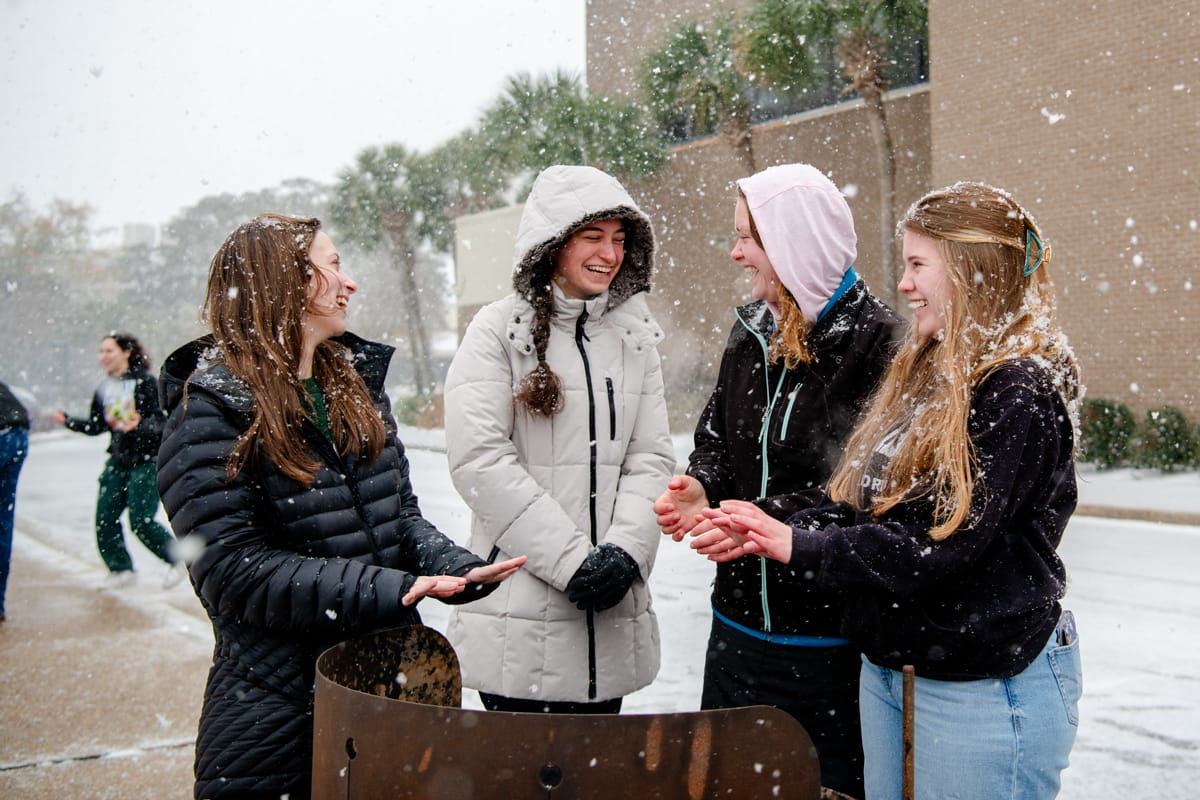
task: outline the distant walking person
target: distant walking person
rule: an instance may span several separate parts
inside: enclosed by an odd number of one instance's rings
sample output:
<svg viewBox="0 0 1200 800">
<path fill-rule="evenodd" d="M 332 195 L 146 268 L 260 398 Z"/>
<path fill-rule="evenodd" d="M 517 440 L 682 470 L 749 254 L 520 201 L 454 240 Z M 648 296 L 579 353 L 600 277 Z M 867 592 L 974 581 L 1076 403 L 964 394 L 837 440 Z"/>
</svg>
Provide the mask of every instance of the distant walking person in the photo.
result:
<svg viewBox="0 0 1200 800">
<path fill-rule="evenodd" d="M 27 411 L 5 383 L 0 382 L 0 624 L 6 620 L 5 594 L 10 567 L 13 537 L 17 480 L 28 450 L 29 417 Z"/>
<path fill-rule="evenodd" d="M 170 566 L 162 582 L 166 589 L 176 585 L 184 576 L 182 565 L 178 565 L 172 551 L 174 540 L 170 533 L 154 519 L 159 503 L 156 481 L 156 459 L 164 418 L 159 403 L 155 378 L 149 373 L 150 359 L 139 341 L 128 333 L 111 333 L 101 340 L 98 359 L 108 376 L 95 391 L 89 415 L 84 418 L 70 417 L 60 410 L 52 414 L 53 419 L 73 431 L 93 436 L 110 433 L 109 457 L 100 477 L 95 519 L 97 548 L 110 573 L 100 588 L 119 588 L 131 585 L 136 579 L 133 562 L 126 547 L 120 516 L 128 508 L 129 525 L 136 537 L 156 556 Z"/>
</svg>

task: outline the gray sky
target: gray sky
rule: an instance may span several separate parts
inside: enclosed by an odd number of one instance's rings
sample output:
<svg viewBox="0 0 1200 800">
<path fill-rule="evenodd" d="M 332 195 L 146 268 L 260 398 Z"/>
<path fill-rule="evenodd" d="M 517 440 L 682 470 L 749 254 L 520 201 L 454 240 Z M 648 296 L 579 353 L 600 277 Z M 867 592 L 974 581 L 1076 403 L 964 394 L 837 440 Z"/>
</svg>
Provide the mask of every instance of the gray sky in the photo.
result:
<svg viewBox="0 0 1200 800">
<path fill-rule="evenodd" d="M 19 187 L 39 209 L 54 197 L 93 204 L 98 225 L 144 222 L 159 224 L 205 195 L 267 188 L 293 176 L 329 181 L 365 146 L 395 142 L 424 151 L 474 123 L 481 109 L 496 97 L 506 77 L 520 71 L 543 73 L 559 67 L 583 75 L 585 59 L 585 0 L 507 0 L 498 4 L 468 0 L 347 0 L 337 3 L 314 0 L 211 0 L 206 3 L 177 3 L 160 0 L 0 0 L 0 201 Z"/>
</svg>

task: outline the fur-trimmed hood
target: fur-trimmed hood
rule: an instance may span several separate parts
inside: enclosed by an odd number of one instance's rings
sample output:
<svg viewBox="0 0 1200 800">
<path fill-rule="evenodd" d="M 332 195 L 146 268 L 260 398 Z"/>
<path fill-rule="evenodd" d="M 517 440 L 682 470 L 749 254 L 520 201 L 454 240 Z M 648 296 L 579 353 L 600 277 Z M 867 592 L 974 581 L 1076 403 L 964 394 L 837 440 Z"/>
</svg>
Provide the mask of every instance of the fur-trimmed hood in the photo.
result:
<svg viewBox="0 0 1200 800">
<path fill-rule="evenodd" d="M 513 287 L 518 295 L 527 300 L 531 299 L 531 285 L 535 275 L 546 274 L 554 267 L 548 261 L 572 233 L 586 223 L 601 219 L 622 219 L 625 223 L 625 251 L 621 268 L 610 285 L 608 308 L 615 308 L 635 294 L 649 290 L 653 265 L 654 239 L 651 221 L 616 179 L 604 172 L 593 167 L 556 165 L 547 168 L 539 174 L 525 203 L 516 240 L 513 276 Z"/>
</svg>

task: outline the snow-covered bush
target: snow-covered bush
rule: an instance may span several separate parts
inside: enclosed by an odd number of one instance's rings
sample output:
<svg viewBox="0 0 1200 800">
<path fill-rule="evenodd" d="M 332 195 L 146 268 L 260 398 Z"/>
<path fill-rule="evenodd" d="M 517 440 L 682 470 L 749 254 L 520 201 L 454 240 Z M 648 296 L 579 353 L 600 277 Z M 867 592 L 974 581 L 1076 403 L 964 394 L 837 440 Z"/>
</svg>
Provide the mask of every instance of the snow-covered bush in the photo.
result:
<svg viewBox="0 0 1200 800">
<path fill-rule="evenodd" d="M 1135 455 L 1136 465 L 1168 472 L 1190 468 L 1196 465 L 1197 445 L 1195 434 L 1192 426 L 1181 410 L 1172 406 L 1162 406 L 1148 410 L 1139 431 L 1140 444 Z"/>
<path fill-rule="evenodd" d="M 1096 464 L 1100 469 L 1111 469 L 1121 466 L 1130 459 L 1136 424 L 1133 414 L 1124 404 L 1114 401 L 1090 398 L 1083 401 L 1081 416 L 1081 427 L 1080 456 L 1082 461 Z"/>
</svg>

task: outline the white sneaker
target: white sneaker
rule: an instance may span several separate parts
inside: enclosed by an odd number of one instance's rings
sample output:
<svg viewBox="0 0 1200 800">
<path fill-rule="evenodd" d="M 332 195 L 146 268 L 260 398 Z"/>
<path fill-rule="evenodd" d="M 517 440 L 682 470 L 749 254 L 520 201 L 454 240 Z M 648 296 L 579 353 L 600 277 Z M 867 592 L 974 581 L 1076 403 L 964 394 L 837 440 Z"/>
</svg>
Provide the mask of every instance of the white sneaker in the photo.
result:
<svg viewBox="0 0 1200 800">
<path fill-rule="evenodd" d="M 129 587 L 135 584 L 137 580 L 137 574 L 132 570 L 123 570 L 125 571 L 112 572 L 108 573 L 98 587 L 98 590 L 115 590 Z"/>
<path fill-rule="evenodd" d="M 186 566 L 183 561 L 177 561 L 169 566 L 162 579 L 162 589 L 169 589 L 173 588 L 183 581 L 187 574 Z"/>
</svg>

